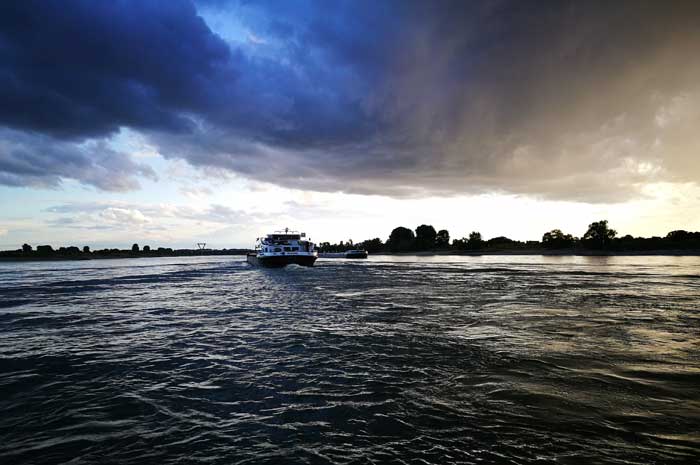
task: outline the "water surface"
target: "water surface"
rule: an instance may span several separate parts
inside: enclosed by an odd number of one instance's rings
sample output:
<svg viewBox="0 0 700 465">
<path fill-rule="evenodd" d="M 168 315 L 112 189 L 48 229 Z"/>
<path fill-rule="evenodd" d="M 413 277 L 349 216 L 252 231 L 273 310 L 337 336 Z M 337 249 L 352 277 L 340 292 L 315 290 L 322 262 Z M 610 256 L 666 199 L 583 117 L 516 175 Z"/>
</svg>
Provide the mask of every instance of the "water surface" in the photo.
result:
<svg viewBox="0 0 700 465">
<path fill-rule="evenodd" d="M 239 257 L 201 257 L 0 264 L 0 463 L 164 463 L 242 464 L 247 463 L 430 463 L 689 463 L 700 459 L 700 257 L 551 257 L 527 256 L 440 257 L 375 257 L 365 260 L 320 259 L 315 268 L 252 269 Z"/>
</svg>

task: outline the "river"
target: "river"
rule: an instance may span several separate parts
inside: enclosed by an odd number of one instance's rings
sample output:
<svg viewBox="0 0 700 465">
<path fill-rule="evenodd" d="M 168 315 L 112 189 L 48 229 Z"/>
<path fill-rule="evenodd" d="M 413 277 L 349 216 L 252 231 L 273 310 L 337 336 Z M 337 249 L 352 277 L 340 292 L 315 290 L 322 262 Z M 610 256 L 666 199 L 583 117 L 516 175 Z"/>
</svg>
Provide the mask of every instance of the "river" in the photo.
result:
<svg viewBox="0 0 700 465">
<path fill-rule="evenodd" d="M 224 256 L 0 264 L 0 463 L 239 464 L 306 463 L 310 464 L 587 463 L 650 464 L 700 461 L 700 257 L 376 256 L 367 260 L 319 259 L 314 268 L 258 269 L 245 264 L 244 257 Z"/>
</svg>

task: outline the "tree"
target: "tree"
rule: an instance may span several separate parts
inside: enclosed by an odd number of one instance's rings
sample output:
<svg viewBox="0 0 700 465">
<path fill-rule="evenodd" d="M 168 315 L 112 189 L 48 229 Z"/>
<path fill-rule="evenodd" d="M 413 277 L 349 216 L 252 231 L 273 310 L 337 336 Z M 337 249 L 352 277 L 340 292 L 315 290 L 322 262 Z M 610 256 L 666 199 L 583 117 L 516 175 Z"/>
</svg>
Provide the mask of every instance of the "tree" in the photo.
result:
<svg viewBox="0 0 700 465">
<path fill-rule="evenodd" d="M 392 231 L 386 244 L 391 252 L 403 252 L 413 250 L 415 238 L 413 231 L 404 227 L 397 227 Z"/>
<path fill-rule="evenodd" d="M 32 252 L 32 246 L 26 243 L 22 245 L 22 251 L 27 254 Z"/>
<path fill-rule="evenodd" d="M 575 240 L 573 236 L 569 234 L 564 234 L 560 229 L 555 229 L 551 231 L 544 234 L 542 238 L 542 244 L 544 248 L 551 249 L 561 249 L 573 247 Z"/>
<path fill-rule="evenodd" d="M 507 237 L 503 236 L 497 236 L 486 241 L 487 245 L 494 245 L 498 246 L 509 245 L 517 243 L 517 241 L 515 241 Z"/>
<path fill-rule="evenodd" d="M 474 231 L 470 233 L 469 238 L 467 244 L 468 248 L 472 250 L 477 250 L 481 248 L 483 243 L 482 237 L 480 232 L 479 232 Z"/>
<path fill-rule="evenodd" d="M 435 246 L 437 233 L 432 225 L 426 225 L 424 224 L 417 227 L 416 229 L 415 246 L 417 250 L 421 250 L 423 251 L 431 249 Z"/>
<path fill-rule="evenodd" d="M 664 240 L 667 247 L 674 248 L 693 248 L 697 249 L 700 248 L 700 232 L 691 232 L 683 230 L 676 230 L 668 233 Z"/>
<path fill-rule="evenodd" d="M 590 224 L 582 239 L 583 243 L 588 247 L 596 249 L 604 249 L 608 247 L 616 235 L 618 233 L 614 230 L 609 228 L 607 220 L 602 220 Z"/>
<path fill-rule="evenodd" d="M 439 248 L 445 248 L 449 247 L 450 240 L 450 236 L 448 231 L 444 229 L 439 231 L 438 232 L 435 241 L 435 245 Z"/>
<path fill-rule="evenodd" d="M 692 237 L 692 233 L 687 232 L 689 231 L 681 230 L 676 230 L 669 232 L 666 237 L 668 240 L 676 242 L 683 241 L 690 239 Z"/>
<path fill-rule="evenodd" d="M 143 248 L 143 252 L 150 252 L 150 250 L 151 250 L 149 245 L 145 245 Z"/>
<path fill-rule="evenodd" d="M 468 246 L 468 240 L 467 238 L 464 238 L 460 239 L 454 239 L 452 243 L 453 248 L 457 249 L 458 250 L 467 250 Z"/>
<path fill-rule="evenodd" d="M 90 253 L 90 247 L 86 245 L 86 246 L 83 247 L 83 253 Z"/>
<path fill-rule="evenodd" d="M 384 245 L 380 238 L 375 238 L 373 239 L 369 239 L 364 241 L 360 244 L 361 248 L 365 250 L 370 253 L 374 253 L 383 251 Z"/>
<path fill-rule="evenodd" d="M 45 255 L 52 254 L 54 251 L 51 245 L 41 245 L 36 247 L 38 248 L 36 249 L 38 254 Z"/>
<path fill-rule="evenodd" d="M 136 244 L 133 244 L 131 249 L 133 253 L 134 252 L 139 252 L 139 245 L 135 243 Z"/>
</svg>

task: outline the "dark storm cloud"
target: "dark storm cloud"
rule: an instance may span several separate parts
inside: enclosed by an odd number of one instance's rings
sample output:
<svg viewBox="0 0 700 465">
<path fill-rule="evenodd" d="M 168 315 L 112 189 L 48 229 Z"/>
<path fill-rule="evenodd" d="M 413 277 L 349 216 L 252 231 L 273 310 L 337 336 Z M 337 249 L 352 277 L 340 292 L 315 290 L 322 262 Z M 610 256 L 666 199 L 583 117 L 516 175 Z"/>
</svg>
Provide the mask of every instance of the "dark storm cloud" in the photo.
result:
<svg viewBox="0 0 700 465">
<path fill-rule="evenodd" d="M 176 0 L 167 2 L 141 1 L 97 2 L 87 0 L 49 1 L 2 2 L 0 6 L 0 49 L 3 58 L 0 68 L 0 119 L 6 125 L 18 128 L 39 131 L 61 137 L 84 137 L 105 135 L 123 126 L 180 131 L 187 130 L 190 124 L 181 112 L 204 110 L 218 99 L 211 92 L 212 84 L 221 84 L 220 75 L 233 80 L 230 51 L 223 41 L 209 30 L 190 3 Z"/>
<path fill-rule="evenodd" d="M 75 179 L 104 191 L 127 191 L 139 188 L 137 177 L 142 176 L 156 181 L 157 176 L 150 166 L 135 162 L 129 155 L 109 149 L 104 142 L 92 141 L 78 144 L 70 141 L 59 141 L 47 136 L 26 133 L 8 129 L 0 129 L 0 185 L 15 186 L 58 187 L 63 179 Z"/>
<path fill-rule="evenodd" d="M 698 2 L 580 2 L 389 2 L 237 2 L 219 1 L 185 2 L 7 2 L 0 6 L 0 123 L 33 138 L 69 139 L 73 143 L 105 137 L 126 126 L 147 136 L 165 157 L 186 159 L 195 166 L 222 168 L 255 179 L 297 188 L 406 196 L 497 191 L 588 201 L 622 200 L 639 195 L 644 183 L 697 181 L 700 175 L 696 130 L 700 97 L 700 65 L 695 58 L 700 39 L 696 23 L 700 9 Z M 19 155 L 0 151 L 0 182 L 20 184 L 35 179 L 23 173 Z M 66 176 L 55 164 L 45 168 L 45 182 Z M 46 152 L 55 161 L 70 154 Z"/>
</svg>

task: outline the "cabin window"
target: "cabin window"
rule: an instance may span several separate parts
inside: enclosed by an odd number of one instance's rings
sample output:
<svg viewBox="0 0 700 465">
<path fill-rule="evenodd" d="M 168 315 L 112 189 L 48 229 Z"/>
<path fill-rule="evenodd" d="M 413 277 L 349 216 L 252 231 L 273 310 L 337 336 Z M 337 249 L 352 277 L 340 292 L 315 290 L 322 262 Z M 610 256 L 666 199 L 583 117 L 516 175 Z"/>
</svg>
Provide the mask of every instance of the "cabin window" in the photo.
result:
<svg viewBox="0 0 700 465">
<path fill-rule="evenodd" d="M 274 252 L 281 252 L 282 250 L 281 248 L 277 247 L 274 249 Z"/>
</svg>

